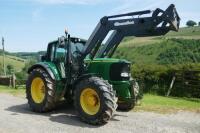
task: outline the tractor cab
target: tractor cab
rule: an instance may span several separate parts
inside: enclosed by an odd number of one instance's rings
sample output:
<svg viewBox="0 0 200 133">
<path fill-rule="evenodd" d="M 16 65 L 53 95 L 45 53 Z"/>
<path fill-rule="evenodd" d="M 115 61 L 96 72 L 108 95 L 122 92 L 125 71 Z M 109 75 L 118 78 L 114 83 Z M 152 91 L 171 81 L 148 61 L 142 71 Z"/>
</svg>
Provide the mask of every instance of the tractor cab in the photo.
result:
<svg viewBox="0 0 200 133">
<path fill-rule="evenodd" d="M 85 40 L 78 38 L 72 37 L 70 38 L 70 42 L 65 38 L 64 37 L 60 37 L 58 40 L 50 42 L 48 45 L 47 52 L 44 56 L 43 55 L 41 61 L 64 61 L 65 59 L 65 54 L 67 54 L 67 51 L 66 44 L 67 46 L 69 42 L 71 45 L 71 54 L 72 52 L 73 56 L 77 56 L 77 52 L 78 54 L 83 48 L 86 42 Z"/>
<path fill-rule="evenodd" d="M 64 37 L 60 37 L 58 40 L 54 41 L 53 41 L 48 44 L 47 53 L 41 58 L 42 62 L 52 62 L 57 65 L 56 66 L 59 71 L 59 73 L 62 79 L 64 79 L 66 78 L 65 67 L 66 69 L 65 65 L 68 60 L 69 53 L 70 53 L 70 57 L 69 57 L 71 61 L 68 62 L 73 62 L 74 66 L 73 68 L 75 68 L 76 60 L 77 56 L 81 53 L 80 52 L 83 48 L 86 42 L 85 40 L 78 38 L 73 37 L 69 37 L 69 39 Z M 69 48 L 67 47 L 70 46 Z"/>
</svg>

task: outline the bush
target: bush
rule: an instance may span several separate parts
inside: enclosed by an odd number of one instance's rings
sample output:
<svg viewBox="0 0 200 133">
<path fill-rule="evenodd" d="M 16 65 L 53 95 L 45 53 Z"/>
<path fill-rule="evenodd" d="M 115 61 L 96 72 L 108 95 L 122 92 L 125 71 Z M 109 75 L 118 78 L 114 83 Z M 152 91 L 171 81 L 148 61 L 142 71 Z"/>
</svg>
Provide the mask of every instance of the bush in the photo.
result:
<svg viewBox="0 0 200 133">
<path fill-rule="evenodd" d="M 19 72 L 15 73 L 16 76 L 18 80 L 23 80 L 27 79 L 27 75 L 28 77 L 27 73 L 28 69 L 37 62 L 35 61 L 37 60 L 30 60 L 26 62 L 24 67 L 21 72 Z"/>
<path fill-rule="evenodd" d="M 26 72 L 23 71 L 15 73 L 17 79 L 19 80 L 23 80 L 27 78 L 27 76 Z"/>
<path fill-rule="evenodd" d="M 131 70 L 132 76 L 138 80 L 140 87 L 143 91 L 145 93 L 149 93 L 161 95 L 165 96 L 168 90 L 172 79 L 175 73 L 178 73 L 178 75 L 184 75 L 186 71 L 197 70 L 200 68 L 200 64 L 196 64 L 172 65 L 161 65 L 151 64 L 147 65 L 141 64 L 133 64 Z M 183 97 L 195 97 L 200 98 L 200 88 L 190 87 L 185 86 L 183 81 L 176 80 L 174 86 L 170 95 L 174 96 Z"/>
<path fill-rule="evenodd" d="M 32 60 L 30 60 L 25 63 L 25 66 L 22 70 L 22 71 L 27 72 L 30 67 L 36 63 L 36 60 L 30 59 Z"/>
<path fill-rule="evenodd" d="M 0 75 L 3 75 L 4 73 L 3 66 L 4 65 L 0 64 Z"/>
<path fill-rule="evenodd" d="M 142 88 L 145 93 L 154 93 L 158 94 L 163 95 L 166 93 L 165 89 L 165 85 L 168 84 L 169 84 L 170 80 L 172 74 L 170 72 L 168 67 L 162 65 L 158 65 L 152 64 L 147 65 L 141 64 L 143 65 L 134 64 L 131 69 L 133 71 L 131 71 L 134 78 L 138 79 L 139 83 L 142 84 L 143 87 Z"/>
<path fill-rule="evenodd" d="M 172 39 L 172 41 L 177 45 L 173 45 L 175 46 L 169 49 L 165 49 L 167 50 L 161 53 L 160 53 L 156 59 L 157 60 L 159 64 L 182 64 L 186 62 L 187 63 L 196 63 L 200 62 L 200 40 L 195 40 L 177 39 Z"/>
<path fill-rule="evenodd" d="M 13 73 L 14 73 L 14 66 L 10 64 L 8 64 L 7 67 L 7 74 L 9 74 L 9 75 Z"/>
</svg>

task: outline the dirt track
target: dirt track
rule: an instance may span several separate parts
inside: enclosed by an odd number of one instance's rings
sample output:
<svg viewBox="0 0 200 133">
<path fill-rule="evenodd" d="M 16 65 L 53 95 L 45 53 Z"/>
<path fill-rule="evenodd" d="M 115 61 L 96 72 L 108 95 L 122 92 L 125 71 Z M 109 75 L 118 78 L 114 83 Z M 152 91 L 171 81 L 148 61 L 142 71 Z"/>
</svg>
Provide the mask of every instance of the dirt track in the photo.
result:
<svg viewBox="0 0 200 133">
<path fill-rule="evenodd" d="M 131 132 L 138 133 L 200 133 L 200 114 L 197 114 L 189 112 L 180 112 L 176 114 L 168 114 L 166 115 L 162 114 L 158 114 L 146 112 L 131 112 L 127 113 L 123 112 L 117 112 L 113 119 L 107 124 L 103 126 L 93 126 L 80 122 L 78 117 L 77 117 L 73 108 L 65 107 L 60 108 L 55 111 L 48 113 L 43 114 L 39 114 L 31 112 L 27 104 L 26 99 L 12 96 L 7 94 L 0 94 L 0 133 L 30 133 L 28 132 L 35 133 L 45 132 L 52 133 L 56 132 L 75 133 L 80 133 L 84 132 L 91 133 L 101 133 L 99 132 L 108 133 L 133 133 Z"/>
</svg>

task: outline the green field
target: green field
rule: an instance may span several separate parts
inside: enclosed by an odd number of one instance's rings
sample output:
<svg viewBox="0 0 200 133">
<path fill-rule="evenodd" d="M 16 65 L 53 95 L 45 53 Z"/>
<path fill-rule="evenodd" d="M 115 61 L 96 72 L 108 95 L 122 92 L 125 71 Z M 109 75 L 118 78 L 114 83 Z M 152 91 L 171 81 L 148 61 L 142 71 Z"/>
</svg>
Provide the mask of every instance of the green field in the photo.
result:
<svg viewBox="0 0 200 133">
<path fill-rule="evenodd" d="M 24 98 L 25 94 L 25 88 L 16 89 L 9 87 L 0 85 L 0 93 L 6 93 L 11 94 L 15 96 L 23 96 Z"/>
<path fill-rule="evenodd" d="M 186 111 L 191 111 L 200 113 L 200 99 L 190 98 L 184 98 L 168 97 L 158 96 L 149 94 L 145 94 L 143 100 L 142 98 L 142 102 L 141 106 L 137 106 L 135 110 L 136 111 L 149 111 L 163 113 L 173 113 L 181 110 Z"/>
</svg>

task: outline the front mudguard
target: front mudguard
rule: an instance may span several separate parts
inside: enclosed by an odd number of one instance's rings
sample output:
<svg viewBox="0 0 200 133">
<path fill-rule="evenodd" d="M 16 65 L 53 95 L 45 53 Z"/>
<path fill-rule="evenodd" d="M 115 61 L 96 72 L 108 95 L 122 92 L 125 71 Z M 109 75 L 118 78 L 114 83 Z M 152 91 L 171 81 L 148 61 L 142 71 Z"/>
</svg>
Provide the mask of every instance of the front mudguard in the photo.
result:
<svg viewBox="0 0 200 133">
<path fill-rule="evenodd" d="M 139 88 L 138 83 L 134 80 L 131 80 L 127 81 L 112 81 L 111 83 L 113 86 L 113 88 L 116 92 L 118 98 L 118 102 L 136 102 L 137 97 L 139 93 Z"/>
</svg>

